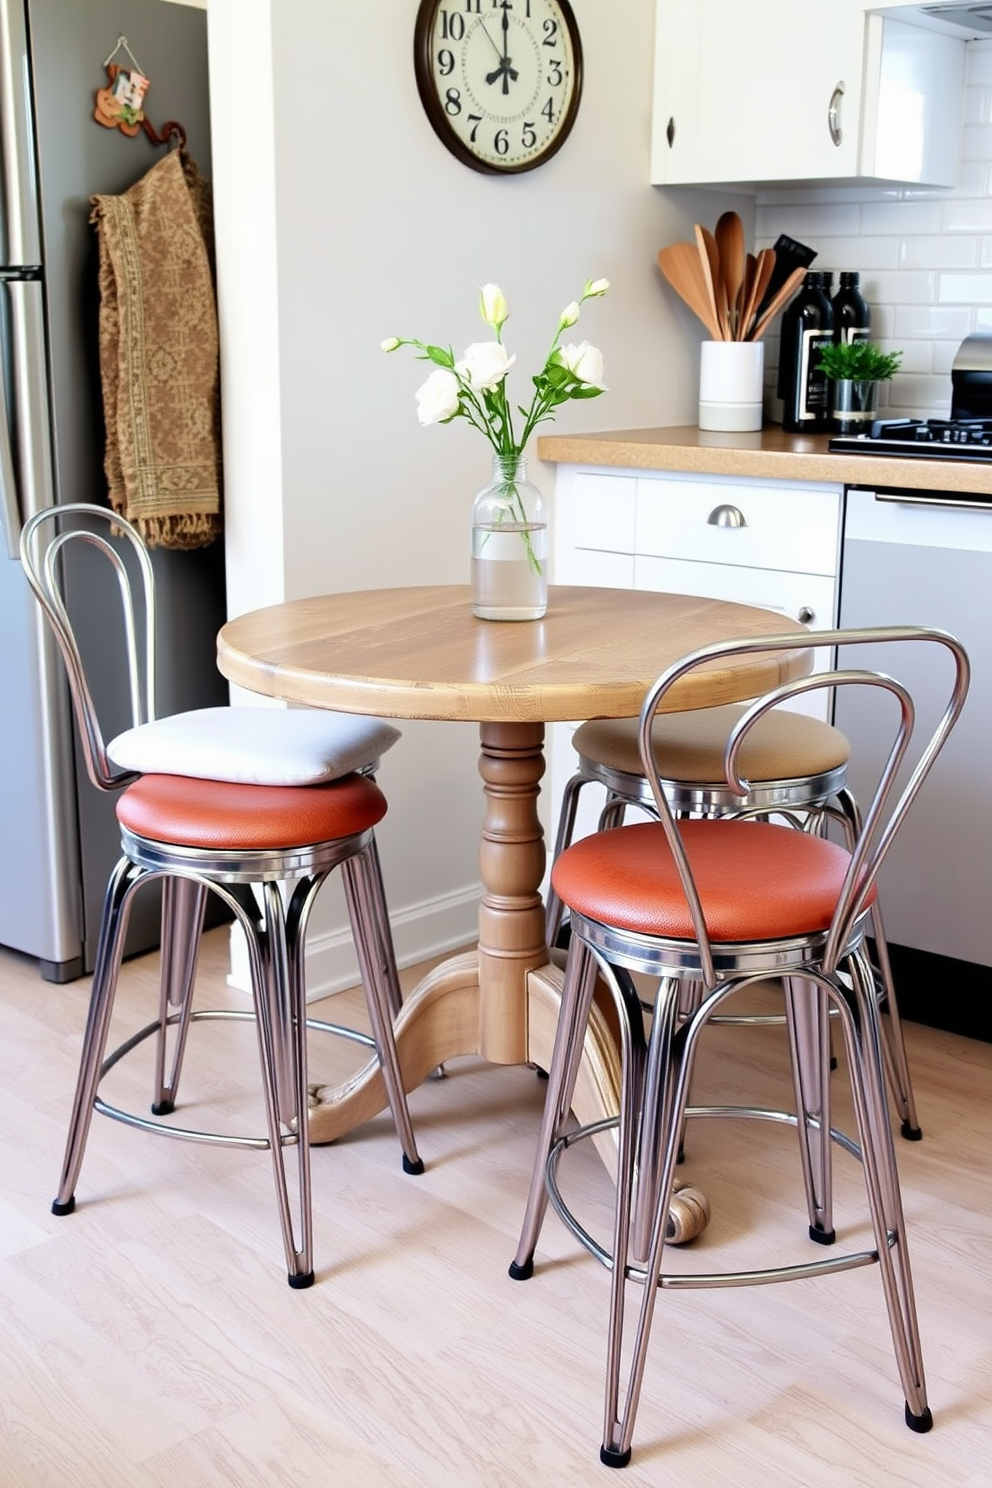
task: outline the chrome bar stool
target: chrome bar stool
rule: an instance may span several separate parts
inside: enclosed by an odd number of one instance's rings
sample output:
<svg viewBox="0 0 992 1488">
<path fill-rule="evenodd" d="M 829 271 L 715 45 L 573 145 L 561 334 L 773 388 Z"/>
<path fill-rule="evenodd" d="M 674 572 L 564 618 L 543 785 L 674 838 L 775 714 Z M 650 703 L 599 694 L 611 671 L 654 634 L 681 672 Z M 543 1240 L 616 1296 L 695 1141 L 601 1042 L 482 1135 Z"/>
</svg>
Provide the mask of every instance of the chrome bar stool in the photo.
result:
<svg viewBox="0 0 992 1488">
<path fill-rule="evenodd" d="M 810 646 L 840 649 L 869 642 L 921 646 L 949 653 L 953 670 L 946 707 L 933 733 L 914 743 L 914 706 L 908 690 L 890 676 L 856 669 L 834 670 L 782 685 L 745 709 L 725 742 L 723 778 L 742 799 L 752 789 L 742 770 L 747 734 L 775 706 L 820 687 L 866 687 L 888 693 L 895 720 L 875 791 L 851 848 L 777 823 L 677 818 L 655 763 L 651 726 L 669 688 L 693 668 L 744 654 L 795 647 L 794 634 L 702 648 L 671 668 L 651 687 L 638 724 L 641 769 L 652 791 L 656 819 L 592 835 L 566 848 L 553 867 L 555 890 L 571 915 L 571 939 L 542 1125 L 521 1235 L 510 1276 L 529 1279 L 549 1198 L 572 1234 L 611 1271 L 602 1462 L 616 1468 L 628 1463 L 657 1297 L 665 1289 L 779 1282 L 878 1264 L 909 1427 L 923 1433 L 931 1427 L 893 1137 L 887 1108 L 878 998 L 864 947 L 879 866 L 964 705 L 969 681 L 968 657 L 953 636 L 916 626 L 810 633 Z M 683 1123 L 695 1116 L 782 1120 L 797 1128 L 810 1237 L 826 1241 L 816 1167 L 831 1140 L 861 1161 L 874 1247 L 746 1271 L 671 1274 L 665 1267 L 667 1213 Z M 688 1094 L 698 1041 L 709 1020 L 735 992 L 770 977 L 783 982 L 798 1027 L 800 1012 L 814 1035 L 809 1046 L 794 1041 L 790 1049 L 796 1107 L 793 1113 L 724 1106 L 691 1107 Z M 593 992 L 600 976 L 612 994 L 620 1025 L 622 1062 L 620 1116 L 573 1130 L 569 1113 Z M 618 1128 L 618 1160 L 612 1248 L 607 1251 L 565 1202 L 556 1174 L 571 1146 L 611 1127 Z M 858 1140 L 831 1129 L 805 1101 L 803 1064 L 826 1058 L 826 1006 L 831 1006 L 842 1029 L 853 1096 Z M 641 999 L 630 991 L 631 971 L 658 979 L 649 1036 L 645 1036 Z M 702 984 L 702 998 L 686 1014 L 679 989 L 685 981 Z M 684 1332 L 670 1362 L 687 1346 Z"/>
<path fill-rule="evenodd" d="M 860 824 L 858 804 L 845 783 L 851 747 L 842 732 L 823 721 L 783 709 L 760 719 L 742 744 L 741 771 L 751 787 L 743 798 L 730 790 L 722 776 L 723 750 L 727 734 L 744 709 L 730 705 L 656 717 L 652 737 L 654 758 L 667 798 L 678 816 L 743 817 L 784 820 L 802 830 L 822 832 L 830 819 L 838 822 L 848 846 L 855 840 Z M 655 809 L 651 787 L 642 770 L 638 748 L 638 719 L 594 720 L 580 725 L 572 738 L 579 765 L 563 792 L 553 860 L 571 843 L 581 789 L 594 782 L 606 788 L 607 800 L 599 821 L 602 830 L 622 823 L 629 806 L 653 816 Z M 883 1014 L 883 1046 L 889 1083 L 904 1139 L 920 1140 L 921 1134 L 881 913 L 876 900 L 871 913 L 871 931 L 875 946 L 873 970 Z M 548 941 L 554 946 L 562 930 L 563 906 L 552 884 L 547 903 Z M 737 1013 L 725 1021 L 753 1024 L 761 1020 Z"/>
<path fill-rule="evenodd" d="M 379 757 L 400 735 L 385 723 L 308 710 L 212 708 L 155 719 L 154 574 L 147 550 L 136 529 L 108 509 L 81 503 L 44 510 L 25 523 L 20 544 L 24 570 L 52 628 L 65 663 L 90 780 L 99 790 L 116 791 L 122 850 L 106 894 L 77 1086 L 54 1214 L 71 1213 L 93 1111 L 159 1135 L 270 1150 L 290 1287 L 305 1288 L 314 1281 L 308 1120 L 307 1029 L 317 1029 L 360 1041 L 378 1065 L 409 1173 L 422 1173 L 391 1024 L 401 1002 L 374 832 L 387 804 L 372 776 Z M 216 1019 L 250 1019 L 256 1026 L 268 1134 L 240 1136 L 188 1128 L 166 1121 L 175 1109 L 190 1025 Z M 69 545 L 85 544 L 105 560 L 121 601 L 132 726 L 106 744 L 65 595 Z M 306 1017 L 304 956 L 307 922 L 319 888 L 334 869 L 341 869 L 372 1035 Z M 162 972 L 158 1017 L 110 1054 L 105 1054 L 130 907 L 138 889 L 162 879 Z M 195 971 L 205 900 L 210 891 L 220 897 L 246 934 L 254 1011 L 193 1009 Z M 116 1107 L 100 1096 L 101 1079 L 129 1052 L 150 1037 L 157 1040 L 151 1117 Z"/>
</svg>

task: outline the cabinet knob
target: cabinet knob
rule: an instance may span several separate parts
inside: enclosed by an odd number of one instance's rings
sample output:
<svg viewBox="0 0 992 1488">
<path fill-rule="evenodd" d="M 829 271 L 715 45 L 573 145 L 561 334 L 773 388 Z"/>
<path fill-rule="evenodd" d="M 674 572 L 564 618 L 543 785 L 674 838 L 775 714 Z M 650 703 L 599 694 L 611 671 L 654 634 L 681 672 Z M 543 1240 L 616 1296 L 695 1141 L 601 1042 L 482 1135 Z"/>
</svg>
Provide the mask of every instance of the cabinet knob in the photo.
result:
<svg viewBox="0 0 992 1488">
<path fill-rule="evenodd" d="M 835 147 L 842 145 L 843 133 L 840 122 L 840 102 L 845 93 L 845 84 L 841 80 L 836 86 L 831 96 L 827 117 L 828 127 L 831 139 Z"/>
<path fill-rule="evenodd" d="M 714 509 L 707 518 L 707 524 L 719 527 L 729 527 L 740 528 L 748 525 L 743 514 L 737 507 L 730 505 L 721 505 Z"/>
<path fill-rule="evenodd" d="M 803 606 L 799 609 L 797 617 L 800 623 L 807 625 L 811 623 L 815 620 L 815 611 L 807 606 Z"/>
<path fill-rule="evenodd" d="M 670 149 L 673 145 L 676 131 L 674 117 L 670 117 L 667 124 L 666 131 L 666 138 Z"/>
</svg>

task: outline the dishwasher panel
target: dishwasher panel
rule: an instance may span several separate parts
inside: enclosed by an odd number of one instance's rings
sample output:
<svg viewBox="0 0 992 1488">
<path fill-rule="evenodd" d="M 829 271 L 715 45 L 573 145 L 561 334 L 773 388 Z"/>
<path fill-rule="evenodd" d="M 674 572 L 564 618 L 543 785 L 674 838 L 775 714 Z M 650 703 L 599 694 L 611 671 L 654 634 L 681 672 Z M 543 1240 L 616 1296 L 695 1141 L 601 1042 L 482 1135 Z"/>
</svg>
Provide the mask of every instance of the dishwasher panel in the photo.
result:
<svg viewBox="0 0 992 1488">
<path fill-rule="evenodd" d="M 893 624 L 924 624 L 949 630 L 966 646 L 973 668 L 971 688 L 962 716 L 923 788 L 881 873 L 880 885 L 887 937 L 899 945 L 992 968 L 992 505 L 982 510 L 951 506 L 936 496 L 848 491 L 841 568 L 840 625 L 847 627 Z M 912 649 L 890 646 L 851 654 L 850 665 L 862 660 L 905 681 L 916 699 L 920 728 L 934 726 L 950 688 L 951 668 L 947 656 L 914 657 Z M 853 742 L 851 783 L 860 800 L 865 798 L 872 770 L 880 768 L 883 733 L 879 714 L 884 698 L 860 699 L 849 690 L 839 689 L 834 720 Z"/>
</svg>

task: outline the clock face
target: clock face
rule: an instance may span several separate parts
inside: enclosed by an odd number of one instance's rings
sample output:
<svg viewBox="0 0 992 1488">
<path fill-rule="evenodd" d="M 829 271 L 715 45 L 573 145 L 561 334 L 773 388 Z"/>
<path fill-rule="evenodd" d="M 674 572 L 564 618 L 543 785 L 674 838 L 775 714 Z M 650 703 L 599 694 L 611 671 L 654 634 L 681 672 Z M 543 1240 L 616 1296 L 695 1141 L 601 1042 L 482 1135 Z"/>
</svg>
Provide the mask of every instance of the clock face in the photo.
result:
<svg viewBox="0 0 992 1488">
<path fill-rule="evenodd" d="M 414 37 L 415 67 L 419 94 L 435 132 L 462 162 L 483 172 L 506 173 L 526 171 L 542 163 L 559 149 L 574 122 L 581 90 L 581 47 L 576 24 L 568 0 L 421 0 Z"/>
</svg>

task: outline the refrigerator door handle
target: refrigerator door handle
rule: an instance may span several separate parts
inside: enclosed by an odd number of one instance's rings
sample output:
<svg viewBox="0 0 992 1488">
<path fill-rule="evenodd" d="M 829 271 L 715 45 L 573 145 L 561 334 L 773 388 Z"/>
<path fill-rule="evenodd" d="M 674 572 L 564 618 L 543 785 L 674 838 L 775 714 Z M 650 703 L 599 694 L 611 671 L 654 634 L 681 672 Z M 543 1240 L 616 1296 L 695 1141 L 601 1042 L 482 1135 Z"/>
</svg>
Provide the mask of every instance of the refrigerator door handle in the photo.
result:
<svg viewBox="0 0 992 1488">
<path fill-rule="evenodd" d="M 2 162 L 4 203 L 0 216 L 0 261 L 8 266 L 37 266 L 41 263 L 40 229 L 37 204 L 38 188 L 28 76 L 28 55 L 25 8 L 21 0 L 0 0 L 0 158 Z"/>
<path fill-rule="evenodd" d="M 19 543 L 21 519 L 17 495 L 7 410 L 9 406 L 5 381 L 2 353 L 0 355 L 0 515 L 7 552 L 10 558 L 19 558 Z"/>
<path fill-rule="evenodd" d="M 33 280 L 8 280 L 6 286 L 9 333 L 9 366 L 13 385 L 6 390 L 10 397 L 0 399 L 0 406 L 11 411 L 12 429 L 7 426 L 6 414 L 0 415 L 0 479 L 3 483 L 3 517 L 9 557 L 18 559 L 21 524 L 31 515 L 55 502 L 47 365 L 42 282 Z"/>
</svg>

